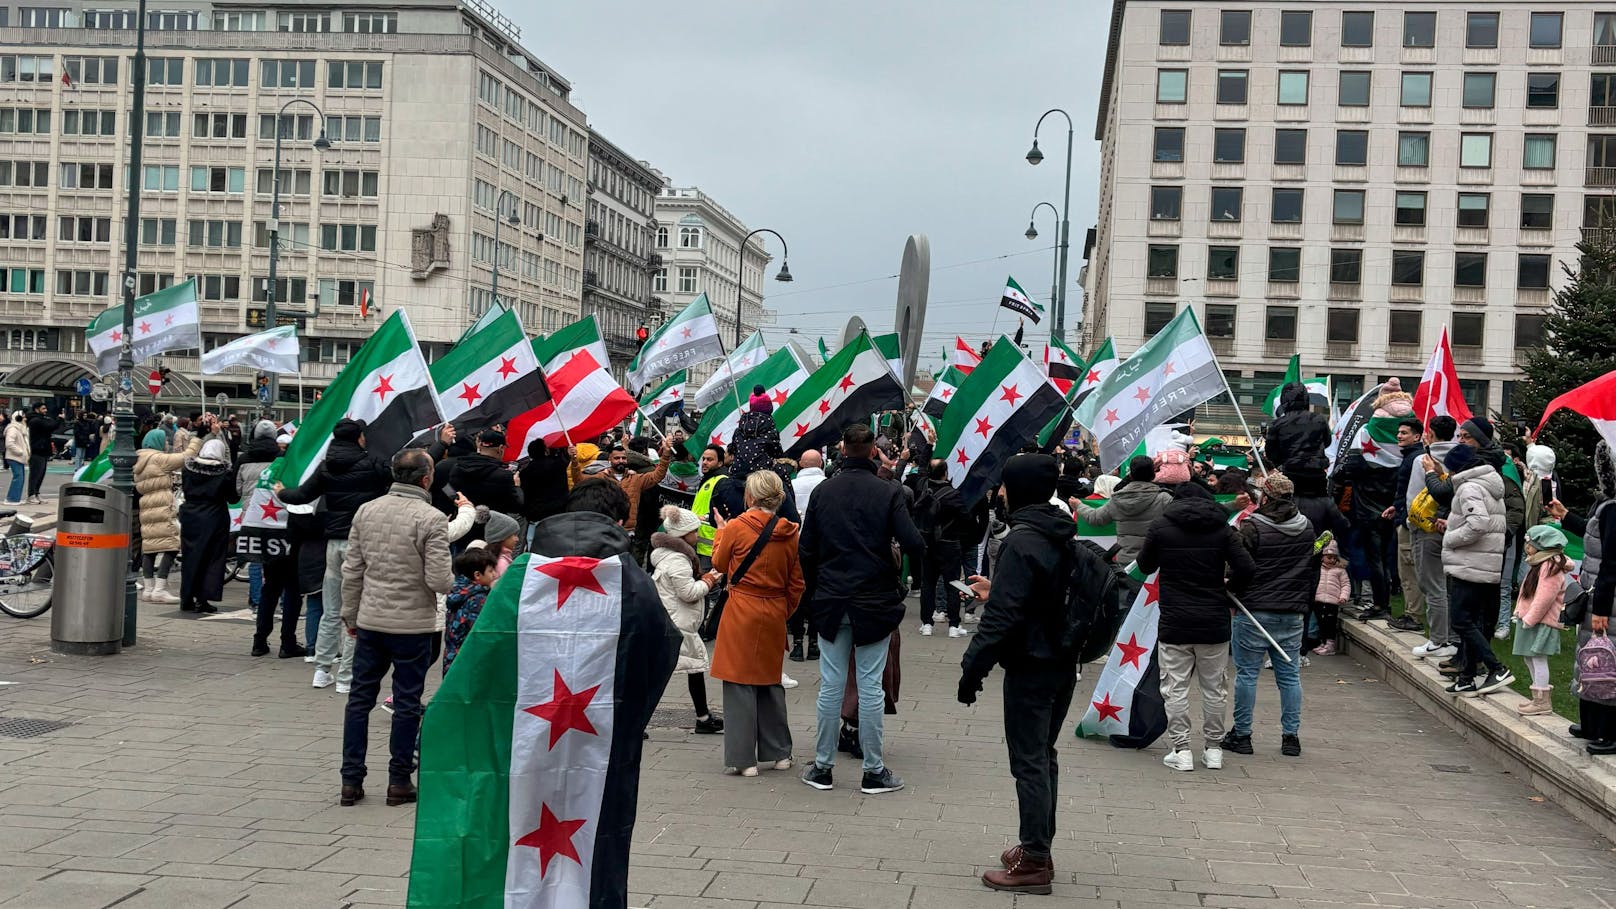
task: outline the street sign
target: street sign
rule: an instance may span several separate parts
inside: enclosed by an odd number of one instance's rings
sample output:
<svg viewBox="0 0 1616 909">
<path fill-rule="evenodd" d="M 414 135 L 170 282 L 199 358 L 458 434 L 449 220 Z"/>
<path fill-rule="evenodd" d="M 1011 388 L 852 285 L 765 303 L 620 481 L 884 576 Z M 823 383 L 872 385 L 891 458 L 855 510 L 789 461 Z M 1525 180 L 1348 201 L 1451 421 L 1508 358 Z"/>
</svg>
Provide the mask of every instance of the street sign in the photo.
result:
<svg viewBox="0 0 1616 909">
<path fill-rule="evenodd" d="M 82 397 L 91 394 L 93 384 L 89 378 L 85 377 L 80 377 L 74 384 L 75 393 Z"/>
<path fill-rule="evenodd" d="M 162 380 L 161 373 L 154 369 L 150 374 L 148 382 L 149 391 L 154 398 L 162 391 Z"/>
<path fill-rule="evenodd" d="M 128 407 L 133 407 L 133 396 L 131 392 L 118 391 L 116 394 L 114 405 L 119 408 Z"/>
<path fill-rule="evenodd" d="M 257 388 L 257 396 L 260 403 L 267 406 L 270 402 L 270 390 L 267 384 Z"/>
<path fill-rule="evenodd" d="M 91 399 L 97 402 L 104 402 L 108 400 L 112 397 L 112 385 L 103 382 L 93 384 L 90 394 Z"/>
<path fill-rule="evenodd" d="M 127 395 L 133 394 L 133 382 L 131 377 L 127 374 L 120 374 L 118 390 Z"/>
<path fill-rule="evenodd" d="M 215 396 L 216 404 L 222 408 L 228 404 L 229 397 L 227 393 L 221 392 Z"/>
</svg>

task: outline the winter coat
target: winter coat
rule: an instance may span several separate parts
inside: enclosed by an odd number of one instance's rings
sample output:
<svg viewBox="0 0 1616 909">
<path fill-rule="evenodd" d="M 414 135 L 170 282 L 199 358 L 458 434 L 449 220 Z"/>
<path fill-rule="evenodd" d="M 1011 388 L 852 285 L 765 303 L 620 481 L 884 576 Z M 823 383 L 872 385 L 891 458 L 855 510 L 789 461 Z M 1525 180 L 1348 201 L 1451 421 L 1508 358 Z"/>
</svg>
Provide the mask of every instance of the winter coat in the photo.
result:
<svg viewBox="0 0 1616 909">
<path fill-rule="evenodd" d="M 623 526 L 632 534 L 638 526 L 638 517 L 642 502 L 642 497 L 647 490 L 657 486 L 665 478 L 669 459 L 663 458 L 650 472 L 638 473 L 629 470 L 621 479 L 609 470 L 600 475 L 617 483 L 627 496 L 630 504 L 629 517 Z"/>
<path fill-rule="evenodd" d="M 798 524 L 782 519 L 777 522 L 767 544 L 738 584 L 730 583 L 711 662 L 711 675 L 723 681 L 751 685 L 779 685 L 786 646 L 786 620 L 797 607 L 805 587 L 798 549 Z M 712 562 L 714 569 L 732 578 L 771 516 L 756 510 L 749 510 L 728 523 L 717 535 Z"/>
<path fill-rule="evenodd" d="M 1396 527 L 1406 526 L 1409 503 L 1412 501 L 1410 477 L 1419 468 L 1420 460 L 1424 453 L 1424 445 L 1417 443 L 1413 445 L 1399 448 L 1402 459 L 1396 470 L 1396 484 L 1394 488 L 1394 511 L 1393 522 Z"/>
<path fill-rule="evenodd" d="M 1529 526 L 1525 523 L 1526 507 L 1524 491 L 1520 483 L 1509 475 L 1500 471 L 1504 484 L 1504 501 L 1507 532 L 1516 537 L 1523 536 Z"/>
<path fill-rule="evenodd" d="M 236 501 L 233 472 L 229 463 L 205 461 L 198 458 L 186 458 L 182 473 L 183 504 L 177 509 L 181 532 L 182 572 L 182 599 L 189 595 L 200 601 L 217 602 L 223 595 L 223 567 L 229 550 L 230 524 L 228 506 Z"/>
<path fill-rule="evenodd" d="M 52 437 L 63 425 L 63 421 L 55 417 L 44 414 L 33 414 L 27 417 L 27 423 L 31 456 L 50 457 L 54 451 Z"/>
<path fill-rule="evenodd" d="M 1485 463 L 1456 473 L 1451 478 L 1454 494 L 1453 503 L 1443 540 L 1442 562 L 1444 573 L 1457 579 L 1494 585 L 1499 584 L 1505 547 L 1506 522 L 1503 498 L 1504 482 L 1498 471 Z"/>
<path fill-rule="evenodd" d="M 259 438 L 253 440 L 242 454 L 236 469 L 235 480 L 235 488 L 239 501 L 247 501 L 256 485 L 264 469 L 280 456 L 279 447 L 273 439 Z"/>
<path fill-rule="evenodd" d="M 460 648 L 464 643 L 480 613 L 490 589 L 463 576 L 456 576 L 445 602 L 446 610 L 442 664 L 442 672 L 446 675 Z"/>
<path fill-rule="evenodd" d="M 1077 528 L 1070 518 L 1051 504 L 1038 504 L 1019 508 L 1010 515 L 1010 529 L 1000 548 L 989 598 L 983 609 L 977 635 L 973 636 L 961 661 L 963 679 L 969 682 L 981 681 L 996 664 L 1004 664 L 1008 670 L 1023 668 L 1030 659 L 1075 667 L 1076 655 L 1059 651 L 1054 636 L 1062 631 L 1068 576 L 1066 554 Z"/>
<path fill-rule="evenodd" d="M 1293 502 L 1285 499 L 1272 499 L 1265 502 L 1240 527 L 1238 532 L 1241 542 L 1253 558 L 1257 568 L 1241 601 L 1252 611 L 1306 614 L 1317 590 L 1316 569 L 1312 561 L 1315 533 L 1308 519 L 1300 513 Z"/>
<path fill-rule="evenodd" d="M 1520 619 L 1523 626 L 1529 627 L 1549 622 L 1558 627 L 1558 617 L 1563 604 L 1567 576 L 1566 572 L 1552 570 L 1550 561 L 1545 561 L 1529 569 L 1539 574 L 1536 590 L 1529 599 L 1523 589 L 1517 599 L 1513 614 Z"/>
<path fill-rule="evenodd" d="M 873 644 L 889 635 L 902 622 L 907 592 L 899 582 L 899 565 L 891 548 L 894 540 L 913 565 L 923 564 L 925 545 L 911 518 L 903 486 L 878 478 L 873 460 L 844 457 L 837 472 L 816 490 L 800 540 L 802 568 L 808 587 L 805 595 L 816 634 L 836 641 L 845 617 L 850 622 L 855 645 Z"/>
<path fill-rule="evenodd" d="M 437 630 L 438 595 L 448 593 L 453 583 L 445 516 L 431 505 L 428 491 L 419 487 L 394 484 L 383 496 L 361 505 L 353 517 L 348 536 L 349 544 L 342 568 L 342 621 L 346 627 L 393 634 L 431 633 Z"/>
<path fill-rule="evenodd" d="M 1097 509 L 1081 501 L 1077 503 L 1077 518 L 1090 526 L 1099 526 L 1115 522 L 1116 527 L 1117 551 L 1114 560 L 1116 564 L 1124 566 L 1136 558 L 1151 525 L 1173 501 L 1172 494 L 1153 482 L 1133 481 L 1116 489 L 1109 500 Z"/>
<path fill-rule="evenodd" d="M 326 543 L 323 518 L 318 512 L 302 513 L 288 510 L 288 536 L 296 552 L 298 589 L 302 595 L 322 594 L 326 563 L 325 557 Z"/>
<path fill-rule="evenodd" d="M 720 479 L 713 487 L 709 500 L 711 512 L 716 512 L 728 520 L 747 511 L 744 496 L 745 476 L 732 471 Z M 792 482 L 786 481 L 783 485 L 785 495 L 783 503 L 778 512 L 782 518 L 800 524 L 804 523 L 805 518 L 796 501 Z"/>
<path fill-rule="evenodd" d="M 516 474 L 509 470 L 503 461 L 479 452 L 456 457 L 446 463 L 445 482 L 476 505 L 511 515 L 522 514 L 522 494 L 515 483 Z"/>
<path fill-rule="evenodd" d="M 1345 567 L 1326 568 L 1320 568 L 1318 581 L 1313 598 L 1315 602 L 1337 605 L 1345 604 L 1350 597 L 1350 580 Z"/>
<path fill-rule="evenodd" d="M 1244 592 L 1257 567 L 1255 563 L 1228 523 L 1228 513 L 1210 496 L 1187 495 L 1177 498 L 1150 527 L 1137 559 L 1138 567 L 1147 574 L 1159 570 L 1158 586 L 1160 603 L 1159 640 L 1166 644 L 1219 644 L 1231 640 L 1230 602 L 1227 591 Z"/>
<path fill-rule="evenodd" d="M 1269 463 L 1289 472 L 1294 464 L 1305 464 L 1322 459 L 1324 450 L 1331 440 L 1331 428 L 1327 418 L 1310 410 L 1310 394 L 1305 386 L 1299 383 L 1289 383 L 1282 390 L 1279 405 L 1280 414 L 1268 428 L 1265 438 L 1264 456 Z"/>
<path fill-rule="evenodd" d="M 321 464 L 312 477 L 296 488 L 286 488 L 278 496 L 284 503 L 292 505 L 308 504 L 324 496 L 325 537 L 329 540 L 348 539 L 355 514 L 362 505 L 386 495 L 393 482 L 389 460 L 372 455 L 354 442 L 332 441 Z"/>
<path fill-rule="evenodd" d="M 1405 494 L 1404 516 L 1406 521 L 1407 506 L 1413 502 L 1419 491 L 1428 490 L 1423 458 L 1416 458 L 1409 474 Z M 1457 443 L 1450 440 L 1431 443 L 1429 447 L 1429 454 L 1440 467 L 1447 455 Z M 1437 517 L 1446 519 L 1451 505 L 1451 487 L 1445 487 L 1445 494 L 1439 497 L 1436 490 L 1430 490 L 1433 498 L 1437 503 L 1438 507 Z"/>
<path fill-rule="evenodd" d="M 948 480 L 934 480 L 926 479 L 924 488 L 935 501 L 935 539 L 939 542 L 961 545 L 971 538 L 975 524 L 972 514 L 966 507 L 958 492 Z M 981 538 L 979 532 L 975 538 Z M 917 508 L 921 503 L 917 500 Z"/>
<path fill-rule="evenodd" d="M 655 533 L 650 537 L 653 548 L 650 557 L 653 578 L 664 609 L 680 632 L 682 640 L 675 672 L 702 673 L 709 669 L 709 658 L 699 631 L 705 612 L 705 600 L 710 587 L 697 576 L 697 560 L 693 549 L 683 539 L 664 533 Z"/>
<path fill-rule="evenodd" d="M 197 437 L 184 452 L 170 454 L 143 448 L 138 451 L 134 471 L 135 488 L 139 501 L 142 553 L 177 552 L 181 547 L 178 507 L 175 492 L 177 480 L 175 473 L 183 468 L 187 459 L 196 456 L 203 443 Z"/>
<path fill-rule="evenodd" d="M 570 490 L 572 462 L 564 449 L 545 448 L 541 440 L 529 445 L 528 451 L 530 458 L 527 465 L 518 472 L 523 499 L 521 515 L 532 524 L 562 512 Z"/>
<path fill-rule="evenodd" d="M 1383 511 L 1394 506 L 1397 497 L 1397 468 L 1380 466 L 1365 459 L 1360 451 L 1352 450 L 1343 457 L 1336 474 L 1338 480 L 1351 484 L 1352 492 L 1350 518 L 1354 524 L 1366 524 L 1380 519 Z"/>
<path fill-rule="evenodd" d="M 26 464 L 31 454 L 30 448 L 29 433 L 26 424 L 13 421 L 6 423 L 5 434 L 5 459 Z"/>
</svg>

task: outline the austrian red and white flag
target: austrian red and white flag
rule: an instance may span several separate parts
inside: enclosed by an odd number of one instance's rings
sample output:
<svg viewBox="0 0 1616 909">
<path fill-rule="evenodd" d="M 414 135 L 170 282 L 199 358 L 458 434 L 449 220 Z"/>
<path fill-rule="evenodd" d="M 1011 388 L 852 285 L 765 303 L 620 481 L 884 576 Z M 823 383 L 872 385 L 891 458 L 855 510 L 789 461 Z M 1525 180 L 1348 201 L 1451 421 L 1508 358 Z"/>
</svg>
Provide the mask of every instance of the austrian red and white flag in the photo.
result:
<svg viewBox="0 0 1616 909">
<path fill-rule="evenodd" d="M 569 438 L 575 441 L 592 439 L 610 430 L 637 411 L 637 402 L 596 361 L 587 348 L 580 348 L 570 359 L 547 377 L 550 400 L 508 421 L 506 461 L 514 461 L 524 455 L 529 444 L 536 439 L 543 439 L 546 447 L 565 447 Z"/>
<path fill-rule="evenodd" d="M 1414 395 L 1414 415 L 1424 422 L 1428 422 L 1432 416 L 1447 415 L 1462 423 L 1471 418 L 1472 412 L 1464 400 L 1454 363 L 1446 327 L 1444 327 Z"/>
<path fill-rule="evenodd" d="M 964 375 L 968 375 L 981 362 L 982 358 L 970 345 L 961 338 L 957 336 L 951 359 L 950 365 Z"/>
<path fill-rule="evenodd" d="M 1595 429 L 1612 449 L 1616 449 L 1616 370 L 1563 394 L 1551 401 L 1545 409 L 1535 435 L 1541 432 L 1551 416 L 1559 409 L 1568 409 L 1587 417 L 1593 424 Z"/>
</svg>

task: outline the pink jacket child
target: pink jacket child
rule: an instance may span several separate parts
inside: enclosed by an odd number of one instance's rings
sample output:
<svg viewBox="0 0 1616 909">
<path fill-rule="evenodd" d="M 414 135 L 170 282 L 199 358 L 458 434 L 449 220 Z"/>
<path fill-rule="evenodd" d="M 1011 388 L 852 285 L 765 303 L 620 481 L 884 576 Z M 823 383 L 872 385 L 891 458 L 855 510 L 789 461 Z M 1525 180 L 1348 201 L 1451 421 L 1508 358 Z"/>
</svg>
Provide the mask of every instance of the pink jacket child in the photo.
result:
<svg viewBox="0 0 1616 909">
<path fill-rule="evenodd" d="M 1562 560 L 1550 559 L 1533 566 L 1530 570 L 1538 574 L 1536 588 L 1529 598 L 1525 592 L 1527 585 L 1523 583 L 1521 593 L 1515 606 L 1514 614 L 1525 628 L 1547 623 L 1551 627 L 1560 628 L 1558 617 L 1562 609 L 1567 573 L 1558 566 Z"/>
<path fill-rule="evenodd" d="M 1324 603 L 1338 606 L 1346 603 L 1350 595 L 1350 583 L 1347 572 L 1342 564 L 1337 545 L 1333 540 L 1323 551 L 1324 560 L 1314 598 L 1315 602 Z"/>
</svg>

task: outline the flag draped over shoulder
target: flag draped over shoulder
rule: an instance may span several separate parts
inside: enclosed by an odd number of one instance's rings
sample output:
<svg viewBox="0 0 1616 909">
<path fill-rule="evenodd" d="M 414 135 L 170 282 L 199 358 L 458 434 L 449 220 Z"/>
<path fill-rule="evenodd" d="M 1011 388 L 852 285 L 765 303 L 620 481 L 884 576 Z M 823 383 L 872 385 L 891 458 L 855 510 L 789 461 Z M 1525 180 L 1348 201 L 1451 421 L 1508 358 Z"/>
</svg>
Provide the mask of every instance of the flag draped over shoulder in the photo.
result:
<svg viewBox="0 0 1616 909">
<path fill-rule="evenodd" d="M 140 297 L 134 301 L 134 318 L 132 348 L 133 362 L 137 364 L 168 350 L 201 348 L 200 322 L 195 278 Z M 109 307 L 89 323 L 86 329 L 86 344 L 96 357 L 98 372 L 105 374 L 116 371 L 123 343 L 123 306 Z"/>
<path fill-rule="evenodd" d="M 288 325 L 241 337 L 201 355 L 201 372 L 205 375 L 217 374 L 232 366 L 245 365 L 268 372 L 289 375 L 299 374 L 299 346 L 295 326 Z"/>
<path fill-rule="evenodd" d="M 1388 416 L 1371 416 L 1355 433 L 1351 448 L 1360 453 L 1365 460 L 1377 466 L 1395 468 L 1401 463 L 1402 458 L 1396 435 L 1400 418 Z"/>
<path fill-rule="evenodd" d="M 791 345 L 786 345 L 773 353 L 746 378 L 749 383 L 762 385 L 777 410 L 785 405 L 790 396 L 808 380 L 811 372 L 798 357 Z M 695 432 L 685 443 L 687 450 L 699 459 L 702 449 L 710 443 L 728 447 L 734 440 L 734 434 L 744 409 L 734 396 L 722 398 L 712 407 L 706 410 Z"/>
<path fill-rule="evenodd" d="M 1020 286 L 1011 275 L 1007 280 L 1000 302 L 1000 307 L 1009 309 L 1021 316 L 1030 320 L 1035 324 L 1039 323 L 1044 312 L 1044 307 L 1031 298 Z"/>
<path fill-rule="evenodd" d="M 872 415 L 884 410 L 903 408 L 906 395 L 886 360 L 876 348 L 868 334 L 862 334 L 812 375 L 774 411 L 775 424 L 780 433 L 782 445 L 788 456 L 794 457 L 811 448 L 822 448 L 839 440 L 841 433 L 849 424 L 867 421 Z"/>
<path fill-rule="evenodd" d="M 654 427 L 656 432 L 660 435 L 667 418 L 684 412 L 685 396 L 688 373 L 682 370 L 668 377 L 656 387 L 648 389 L 638 399 L 639 416 L 636 421 L 635 435 L 642 436 L 648 432 L 647 427 Z"/>
<path fill-rule="evenodd" d="M 1063 396 L 1047 379 L 1040 365 L 1033 363 L 1005 339 L 1000 339 L 973 372 L 963 380 L 942 419 L 935 446 L 936 456 L 946 461 L 949 479 L 967 505 L 974 504 L 997 482 L 1005 463 L 1065 409 Z"/>
<path fill-rule="evenodd" d="M 630 389 L 639 389 L 661 377 L 695 364 L 724 356 L 724 350 L 708 299 L 704 293 L 652 334 L 628 366 L 627 377 Z"/>
<path fill-rule="evenodd" d="M 1414 395 L 1413 403 L 1414 415 L 1426 423 L 1435 415 L 1448 415 L 1461 423 L 1471 418 L 1473 414 L 1464 399 L 1453 359 L 1447 330 L 1444 326 Z"/>
<path fill-rule="evenodd" d="M 609 364 L 609 357 L 595 318 L 590 315 L 557 331 L 547 337 L 535 339 L 532 343 L 534 353 L 541 368 L 548 374 L 556 371 L 579 350 L 587 350 L 597 364 Z"/>
<path fill-rule="evenodd" d="M 464 338 L 430 366 L 430 372 L 442 412 L 460 434 L 473 434 L 536 408 L 549 400 L 549 393 L 532 347 L 514 310 L 502 310 L 479 330 Z"/>
<path fill-rule="evenodd" d="M 754 332 L 719 365 L 710 379 L 699 388 L 695 397 L 695 407 L 703 411 L 725 395 L 733 392 L 738 383 L 744 383 L 745 376 L 768 356 L 768 350 L 761 332 Z M 744 399 L 747 390 L 743 388 L 739 393 Z"/>
<path fill-rule="evenodd" d="M 1612 449 L 1616 451 L 1616 370 L 1554 398 L 1545 409 L 1536 432 L 1540 433 L 1552 415 L 1561 408 L 1569 409 L 1589 419 L 1598 433 Z"/>
<path fill-rule="evenodd" d="M 1138 740 L 1132 744 L 1143 748 L 1165 731 L 1166 722 L 1155 664 L 1160 619 L 1159 574 L 1153 573 L 1146 578 L 1136 566 L 1129 565 L 1129 576 L 1142 585 L 1119 631 L 1110 656 L 1090 697 L 1090 702 L 1075 731 L 1079 737 L 1130 736 Z"/>
</svg>

